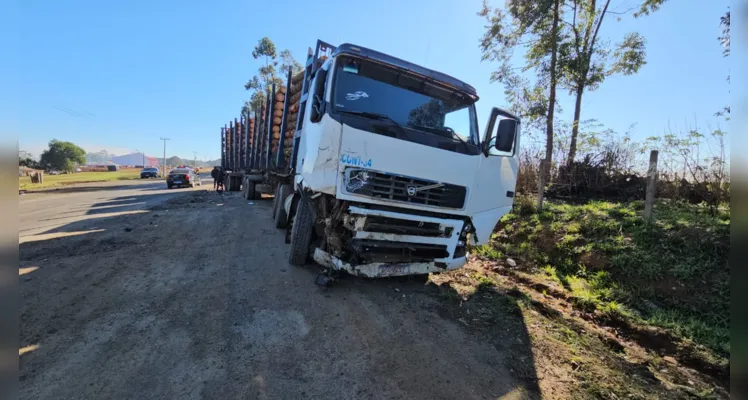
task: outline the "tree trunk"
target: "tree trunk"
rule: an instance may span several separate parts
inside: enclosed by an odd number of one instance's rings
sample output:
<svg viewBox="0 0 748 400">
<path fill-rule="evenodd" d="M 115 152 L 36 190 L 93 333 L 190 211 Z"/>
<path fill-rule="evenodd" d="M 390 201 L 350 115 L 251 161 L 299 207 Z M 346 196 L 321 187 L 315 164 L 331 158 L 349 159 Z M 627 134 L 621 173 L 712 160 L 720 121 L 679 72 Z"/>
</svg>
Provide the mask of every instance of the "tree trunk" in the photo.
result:
<svg viewBox="0 0 748 400">
<path fill-rule="evenodd" d="M 559 12 L 559 4 L 560 0 L 554 0 L 554 6 L 552 28 L 550 72 L 550 88 L 547 118 L 546 158 L 545 171 L 541 171 L 541 173 L 547 174 L 550 168 L 552 161 L 554 130 L 554 114 L 556 98 L 557 73 L 556 69 L 557 59 Z"/>
<path fill-rule="evenodd" d="M 569 151 L 567 161 L 567 166 L 570 167 L 573 163 L 576 155 L 577 147 L 577 142 L 581 112 L 581 106 L 582 98 L 584 90 L 584 84 L 580 84 L 576 90 L 576 97 L 574 114 L 574 118 L 571 137 Z"/>
</svg>

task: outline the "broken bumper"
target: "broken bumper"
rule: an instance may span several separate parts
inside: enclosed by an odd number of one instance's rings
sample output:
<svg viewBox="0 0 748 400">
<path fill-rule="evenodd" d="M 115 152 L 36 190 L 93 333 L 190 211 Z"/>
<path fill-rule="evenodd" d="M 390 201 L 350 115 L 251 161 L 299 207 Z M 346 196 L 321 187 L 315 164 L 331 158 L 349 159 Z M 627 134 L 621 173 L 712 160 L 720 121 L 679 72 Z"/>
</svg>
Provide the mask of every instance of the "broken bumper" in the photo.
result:
<svg viewBox="0 0 748 400">
<path fill-rule="evenodd" d="M 358 276 L 372 278 L 402 276 L 427 274 L 457 269 L 465 265 L 467 258 L 463 257 L 451 259 L 445 262 L 440 261 L 411 263 L 375 263 L 352 265 L 341 260 L 318 248 L 315 251 L 313 257 L 318 264 L 331 268 L 338 271 L 344 271 L 350 274 Z"/>
</svg>

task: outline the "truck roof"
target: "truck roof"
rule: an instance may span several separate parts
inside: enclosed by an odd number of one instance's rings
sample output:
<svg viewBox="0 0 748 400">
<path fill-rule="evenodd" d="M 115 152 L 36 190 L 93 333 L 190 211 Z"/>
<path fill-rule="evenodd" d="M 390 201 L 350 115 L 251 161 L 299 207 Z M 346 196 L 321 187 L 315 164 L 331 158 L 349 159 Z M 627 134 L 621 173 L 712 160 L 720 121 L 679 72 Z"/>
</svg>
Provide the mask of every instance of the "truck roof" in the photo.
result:
<svg viewBox="0 0 748 400">
<path fill-rule="evenodd" d="M 456 89 L 470 96 L 475 101 L 479 99 L 476 89 L 470 85 L 458 79 L 446 74 L 423 67 L 401 59 L 370 49 L 348 43 L 344 43 L 337 47 L 333 55 L 344 54 L 349 54 L 365 58 L 374 59 L 394 66 L 426 77 Z"/>
</svg>

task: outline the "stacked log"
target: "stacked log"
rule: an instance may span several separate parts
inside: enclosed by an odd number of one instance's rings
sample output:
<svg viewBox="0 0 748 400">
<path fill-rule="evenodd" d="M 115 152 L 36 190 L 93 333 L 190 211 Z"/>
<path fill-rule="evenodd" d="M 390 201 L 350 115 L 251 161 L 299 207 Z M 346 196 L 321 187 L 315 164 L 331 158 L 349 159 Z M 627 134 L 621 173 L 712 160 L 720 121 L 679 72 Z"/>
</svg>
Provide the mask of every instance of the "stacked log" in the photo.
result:
<svg viewBox="0 0 748 400">
<path fill-rule="evenodd" d="M 224 146 L 225 144 L 225 157 L 226 165 L 228 166 L 230 162 L 230 152 L 231 148 L 230 137 L 231 139 L 230 132 L 230 125 L 225 125 L 224 129 L 225 133 L 224 138 L 225 136 Z"/>
<path fill-rule="evenodd" d="M 258 138 L 258 150 L 257 154 L 258 156 L 258 160 L 262 163 L 264 163 L 266 149 L 267 147 L 266 139 L 267 131 L 267 119 L 266 115 L 267 107 L 264 103 L 261 108 L 261 117 Z"/>
<path fill-rule="evenodd" d="M 244 130 L 244 134 L 246 135 L 246 144 L 244 141 L 242 144 L 242 148 L 245 149 L 243 156 L 244 164 L 245 168 L 250 169 L 250 162 L 254 128 L 255 124 L 254 123 L 255 119 L 248 114 L 245 118 L 245 124 L 247 125 Z"/>
<path fill-rule="evenodd" d="M 235 145 L 236 147 L 234 156 L 235 158 L 235 164 L 234 168 L 239 168 L 241 165 L 241 161 L 243 153 L 243 145 L 242 141 L 243 137 L 243 125 L 241 119 L 236 119 L 235 117 L 234 121 L 235 131 L 235 141 L 236 139 Z"/>
<path fill-rule="evenodd" d="M 286 87 L 281 85 L 272 100 L 273 104 L 273 110 L 271 118 L 272 132 L 271 150 L 273 155 L 277 154 L 280 138 L 280 131 L 284 106 Z"/>
<path fill-rule="evenodd" d="M 249 117 L 249 123 L 248 140 L 250 150 L 253 143 L 253 135 L 255 127 L 255 118 L 253 117 Z"/>
<path fill-rule="evenodd" d="M 303 71 L 291 77 L 290 93 L 283 93 L 282 99 L 285 100 L 285 96 L 289 96 L 289 108 L 286 117 L 285 132 L 283 132 L 283 149 L 286 160 L 290 160 L 293 143 L 293 138 L 296 126 L 298 116 L 299 104 L 303 82 L 304 73 Z M 280 131 L 278 137 L 280 140 Z"/>
</svg>

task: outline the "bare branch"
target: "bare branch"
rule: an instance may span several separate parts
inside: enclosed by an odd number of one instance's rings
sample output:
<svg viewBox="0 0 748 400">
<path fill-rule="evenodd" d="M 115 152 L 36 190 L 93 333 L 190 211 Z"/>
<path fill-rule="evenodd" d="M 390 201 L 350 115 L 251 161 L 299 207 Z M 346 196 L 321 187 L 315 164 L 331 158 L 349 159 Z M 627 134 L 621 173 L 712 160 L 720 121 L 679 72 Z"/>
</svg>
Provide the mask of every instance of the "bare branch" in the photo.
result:
<svg viewBox="0 0 748 400">
<path fill-rule="evenodd" d="M 594 46 L 598 33 L 610 3 L 610 0 L 606 0 L 606 2 L 601 13 L 591 41 L 590 43 L 589 56 L 591 58 L 593 52 Z"/>
<path fill-rule="evenodd" d="M 608 10 L 607 13 L 617 15 L 624 15 L 629 13 L 635 10 L 637 8 L 635 7 L 631 7 L 624 11 L 618 11 Z"/>
</svg>

